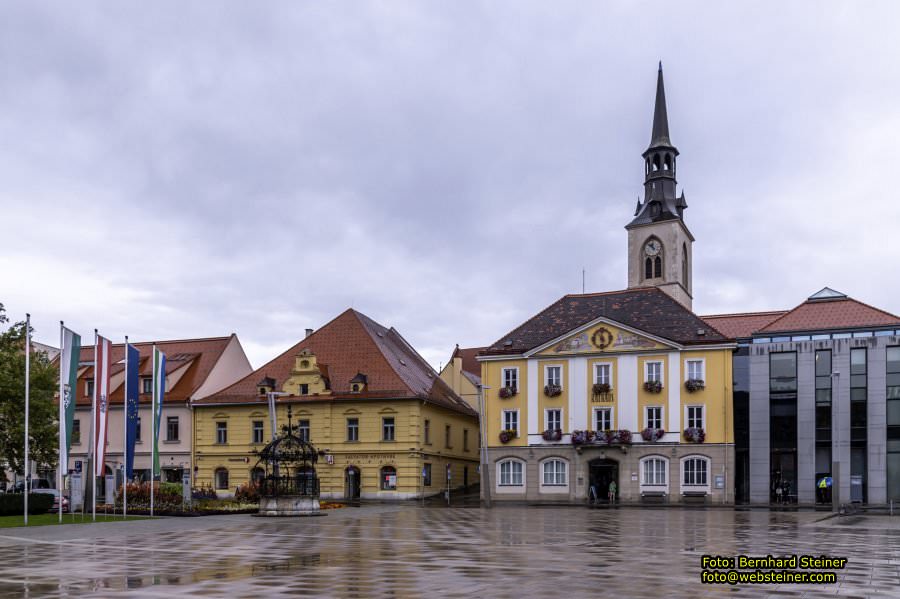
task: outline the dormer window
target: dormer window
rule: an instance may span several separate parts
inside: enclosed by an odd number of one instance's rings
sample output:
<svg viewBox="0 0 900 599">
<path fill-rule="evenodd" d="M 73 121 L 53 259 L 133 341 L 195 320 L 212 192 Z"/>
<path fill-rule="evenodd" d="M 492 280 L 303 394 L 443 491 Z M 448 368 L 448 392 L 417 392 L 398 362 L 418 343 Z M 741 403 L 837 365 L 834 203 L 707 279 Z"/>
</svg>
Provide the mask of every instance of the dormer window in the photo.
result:
<svg viewBox="0 0 900 599">
<path fill-rule="evenodd" d="M 275 390 L 275 380 L 267 376 L 262 379 L 257 386 L 259 396 L 263 396 Z"/>
<path fill-rule="evenodd" d="M 351 388 L 351 391 L 354 393 L 358 393 L 359 391 L 359 385 L 357 384 L 353 384 Z"/>
<path fill-rule="evenodd" d="M 302 395 L 308 395 L 309 393 L 309 385 L 304 383 L 299 385 L 299 394 Z"/>
<path fill-rule="evenodd" d="M 350 380 L 350 389 L 352 393 L 359 393 L 366 390 L 368 380 L 367 379 L 367 375 L 359 372 Z"/>
</svg>

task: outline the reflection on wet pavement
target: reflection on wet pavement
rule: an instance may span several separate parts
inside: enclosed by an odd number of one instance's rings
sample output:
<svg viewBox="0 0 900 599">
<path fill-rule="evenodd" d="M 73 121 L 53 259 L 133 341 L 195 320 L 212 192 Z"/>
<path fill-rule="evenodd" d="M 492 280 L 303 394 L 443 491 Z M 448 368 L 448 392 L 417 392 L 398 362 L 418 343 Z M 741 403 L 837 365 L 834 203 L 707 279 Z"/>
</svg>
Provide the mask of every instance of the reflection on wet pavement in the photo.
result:
<svg viewBox="0 0 900 599">
<path fill-rule="evenodd" d="M 800 597 L 900 597 L 900 518 L 858 516 L 859 521 L 823 520 L 823 513 L 676 509 L 635 509 L 599 510 L 563 507 L 438 508 L 406 504 L 337 509 L 320 518 L 266 519 L 243 516 L 221 516 L 0 531 L 0 597 L 139 596 L 266 597 L 288 595 L 358 598 L 380 597 L 403 598 L 438 594 L 442 597 L 677 596 Z M 699 558 L 706 553 L 728 556 L 805 553 L 850 558 L 836 585 L 701 586 Z"/>
</svg>

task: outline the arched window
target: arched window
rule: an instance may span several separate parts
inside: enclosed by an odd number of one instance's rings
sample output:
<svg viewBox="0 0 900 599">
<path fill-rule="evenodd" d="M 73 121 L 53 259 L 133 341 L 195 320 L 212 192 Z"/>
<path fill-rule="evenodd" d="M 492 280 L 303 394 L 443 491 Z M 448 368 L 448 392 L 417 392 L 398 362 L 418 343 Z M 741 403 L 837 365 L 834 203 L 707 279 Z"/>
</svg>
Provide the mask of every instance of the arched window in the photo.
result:
<svg viewBox="0 0 900 599">
<path fill-rule="evenodd" d="M 682 460 L 682 482 L 684 486 L 704 487 L 708 487 L 709 483 L 709 479 L 708 475 L 709 469 L 709 459 L 702 456 L 690 456 Z"/>
<path fill-rule="evenodd" d="M 662 264 L 661 257 L 657 256 L 654 260 L 654 277 L 662 277 Z"/>
<path fill-rule="evenodd" d="M 647 257 L 645 260 L 645 278 L 649 279 L 653 277 L 653 267 L 651 258 Z"/>
<path fill-rule="evenodd" d="M 542 463 L 542 484 L 545 486 L 567 486 L 567 462 L 556 458 L 547 460 Z"/>
<path fill-rule="evenodd" d="M 220 467 L 215 470 L 214 475 L 215 488 L 218 490 L 227 490 L 229 487 L 229 474 L 227 469 Z"/>
<path fill-rule="evenodd" d="M 383 466 L 380 471 L 380 478 L 381 482 L 380 486 L 381 490 L 396 490 L 397 484 L 397 473 L 396 468 L 389 466 Z"/>
<path fill-rule="evenodd" d="M 524 471 L 523 464 L 520 460 L 507 459 L 498 463 L 499 476 L 498 477 L 498 482 L 500 486 L 524 486 Z"/>
<path fill-rule="evenodd" d="M 659 154 L 653 156 L 652 170 L 655 172 L 659 170 L 660 166 Z"/>
<path fill-rule="evenodd" d="M 663 166 L 663 170 L 667 171 L 671 170 L 671 155 L 666 153 Z"/>
<path fill-rule="evenodd" d="M 667 486 L 667 467 L 668 463 L 666 459 L 656 456 L 651 456 L 641 460 L 641 484 L 644 486 Z"/>
<path fill-rule="evenodd" d="M 688 284 L 688 263 L 687 250 L 686 243 L 683 243 L 682 260 L 682 283 L 686 288 Z"/>
</svg>

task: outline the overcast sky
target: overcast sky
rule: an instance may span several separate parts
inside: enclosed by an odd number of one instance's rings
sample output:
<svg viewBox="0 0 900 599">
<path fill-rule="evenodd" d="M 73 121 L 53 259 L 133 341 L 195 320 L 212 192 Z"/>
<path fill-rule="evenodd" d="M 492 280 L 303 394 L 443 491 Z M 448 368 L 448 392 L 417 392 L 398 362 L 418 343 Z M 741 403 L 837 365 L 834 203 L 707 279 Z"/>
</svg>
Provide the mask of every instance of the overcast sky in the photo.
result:
<svg viewBox="0 0 900 599">
<path fill-rule="evenodd" d="M 0 11 L 0 299 L 14 321 L 31 311 L 37 339 L 57 346 L 60 318 L 89 340 L 95 327 L 115 341 L 238 334 L 255 368 L 352 305 L 386 326 L 394 326 L 437 368 L 454 347 L 488 344 L 563 294 L 580 291 L 584 267 L 588 292 L 626 287 L 626 231 L 642 182 L 642 153 L 649 141 L 657 60 L 664 64 L 672 140 L 679 149 L 679 181 L 690 204 L 685 219 L 694 235 L 694 308 L 699 314 L 789 308 L 825 285 L 900 314 L 900 205 L 894 180 L 900 166 L 900 2 L 755 2 L 385 2 L 179 3 L 3 3 Z"/>
</svg>

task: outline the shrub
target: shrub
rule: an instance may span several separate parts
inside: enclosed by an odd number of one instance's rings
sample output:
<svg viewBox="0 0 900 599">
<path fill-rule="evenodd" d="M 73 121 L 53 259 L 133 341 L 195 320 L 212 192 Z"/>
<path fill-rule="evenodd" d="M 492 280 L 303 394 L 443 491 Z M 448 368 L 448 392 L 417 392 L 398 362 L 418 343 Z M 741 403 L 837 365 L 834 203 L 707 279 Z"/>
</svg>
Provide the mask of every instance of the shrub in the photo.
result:
<svg viewBox="0 0 900 599">
<path fill-rule="evenodd" d="M 207 484 L 196 487 L 192 489 L 192 499 L 197 500 L 212 499 L 216 499 L 217 495 L 215 490 L 211 484 Z"/>
<path fill-rule="evenodd" d="M 248 481 L 237 488 L 234 496 L 234 500 L 241 503 L 259 503 L 259 485 L 254 481 Z"/>
<path fill-rule="evenodd" d="M 156 483 L 156 487 L 154 493 L 154 506 L 164 507 L 167 506 L 179 506 L 183 503 L 182 490 L 182 485 L 178 483 L 163 483 Z M 130 483 L 127 486 L 127 496 L 129 506 L 140 507 L 149 507 L 150 503 L 150 481 L 146 482 Z M 122 502 L 123 490 L 121 486 L 117 490 L 115 499 L 116 505 L 121 506 Z"/>
<path fill-rule="evenodd" d="M 8 493 L 6 494 L 0 494 L 0 516 L 9 515 L 23 515 L 24 511 L 24 493 Z M 49 512 L 53 506 L 54 496 L 47 494 L 29 493 L 28 497 L 29 507 L 29 514 L 39 514 Z"/>
</svg>

